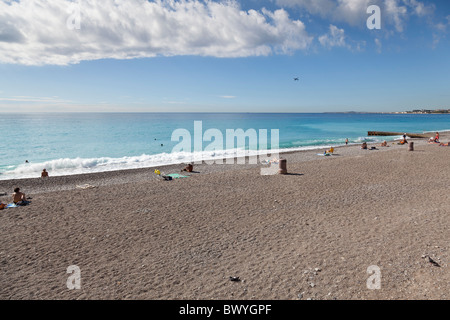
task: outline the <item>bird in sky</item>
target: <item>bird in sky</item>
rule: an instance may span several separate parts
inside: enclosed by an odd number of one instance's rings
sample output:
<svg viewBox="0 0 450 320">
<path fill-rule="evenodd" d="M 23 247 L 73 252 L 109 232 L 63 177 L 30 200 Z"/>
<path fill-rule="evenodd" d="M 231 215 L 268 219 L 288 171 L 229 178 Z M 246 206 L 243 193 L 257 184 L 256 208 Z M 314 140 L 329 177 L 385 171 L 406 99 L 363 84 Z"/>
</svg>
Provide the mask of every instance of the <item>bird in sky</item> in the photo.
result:
<svg viewBox="0 0 450 320">
<path fill-rule="evenodd" d="M 299 78 L 297 76 L 295 79 L 294 77 L 294 81 L 299 81 Z"/>
</svg>

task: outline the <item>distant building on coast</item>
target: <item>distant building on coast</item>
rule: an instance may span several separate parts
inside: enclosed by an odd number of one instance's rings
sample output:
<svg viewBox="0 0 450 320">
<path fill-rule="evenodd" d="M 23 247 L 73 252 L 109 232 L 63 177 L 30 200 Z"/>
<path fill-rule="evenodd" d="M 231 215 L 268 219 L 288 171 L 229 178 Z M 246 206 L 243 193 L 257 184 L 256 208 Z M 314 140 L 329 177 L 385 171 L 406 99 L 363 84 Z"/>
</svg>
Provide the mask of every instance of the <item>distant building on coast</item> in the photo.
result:
<svg viewBox="0 0 450 320">
<path fill-rule="evenodd" d="M 433 110 L 425 109 L 417 109 L 415 110 L 403 112 L 401 113 L 405 113 L 422 114 L 446 114 L 450 113 L 450 109 L 437 109 Z"/>
</svg>

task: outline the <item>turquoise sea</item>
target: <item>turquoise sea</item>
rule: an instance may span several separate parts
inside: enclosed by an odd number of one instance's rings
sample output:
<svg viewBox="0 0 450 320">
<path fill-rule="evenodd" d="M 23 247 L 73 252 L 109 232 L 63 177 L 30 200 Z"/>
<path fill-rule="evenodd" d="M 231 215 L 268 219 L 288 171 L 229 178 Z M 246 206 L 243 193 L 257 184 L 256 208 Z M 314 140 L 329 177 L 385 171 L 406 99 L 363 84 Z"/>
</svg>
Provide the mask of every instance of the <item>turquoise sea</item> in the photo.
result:
<svg viewBox="0 0 450 320">
<path fill-rule="evenodd" d="M 367 131 L 421 132 L 450 130 L 450 115 L 378 114 L 312 114 L 198 113 L 43 113 L 20 114 L 3 113 L 0 117 L 1 138 L 0 149 L 0 180 L 19 178 L 38 177 L 43 168 L 47 169 L 52 176 L 157 166 L 167 164 L 190 162 L 194 148 L 194 121 L 201 121 L 203 133 L 209 129 L 219 129 L 225 139 L 227 129 L 259 130 L 267 129 L 270 149 L 270 133 L 272 129 L 279 129 L 279 149 L 287 151 L 343 145 L 347 137 L 350 143 L 360 143 L 364 141 L 382 141 L 386 137 L 367 137 Z M 184 129 L 192 133 L 192 149 L 187 152 L 172 152 L 179 141 L 172 141 L 172 133 L 177 129 Z M 210 158 L 224 158 L 233 155 L 232 150 L 227 150 L 225 140 L 223 150 L 205 150 L 211 142 L 204 142 L 201 151 L 196 149 L 196 156 L 205 155 Z M 259 149 L 259 142 L 255 144 L 235 145 L 235 148 Z"/>
</svg>

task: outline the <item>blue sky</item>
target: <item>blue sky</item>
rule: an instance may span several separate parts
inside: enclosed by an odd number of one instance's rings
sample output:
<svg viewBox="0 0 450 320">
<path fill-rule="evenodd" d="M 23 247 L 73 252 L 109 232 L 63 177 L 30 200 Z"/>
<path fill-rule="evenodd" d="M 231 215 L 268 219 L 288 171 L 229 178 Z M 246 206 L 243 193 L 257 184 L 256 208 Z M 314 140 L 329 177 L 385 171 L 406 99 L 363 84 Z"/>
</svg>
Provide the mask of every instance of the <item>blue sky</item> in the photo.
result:
<svg viewBox="0 0 450 320">
<path fill-rule="evenodd" d="M 450 108 L 450 2 L 446 0 L 436 1 L 403 0 L 324 0 L 220 1 L 155 1 L 33 0 L 18 1 L 0 0 L 0 112 L 60 112 L 71 111 L 126 112 L 270 112 L 401 111 L 416 108 Z M 381 30 L 369 30 L 366 25 L 368 6 L 373 4 L 381 7 Z"/>
</svg>

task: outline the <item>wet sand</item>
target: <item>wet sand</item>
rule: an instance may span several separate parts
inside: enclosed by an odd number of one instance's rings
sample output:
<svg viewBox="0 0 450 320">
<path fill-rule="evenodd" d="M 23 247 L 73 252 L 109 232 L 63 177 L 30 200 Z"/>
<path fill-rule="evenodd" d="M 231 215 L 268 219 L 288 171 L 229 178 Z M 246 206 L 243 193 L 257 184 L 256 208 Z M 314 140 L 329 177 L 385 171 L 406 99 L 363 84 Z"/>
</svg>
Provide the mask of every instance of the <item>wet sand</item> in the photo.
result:
<svg viewBox="0 0 450 320">
<path fill-rule="evenodd" d="M 361 150 L 359 146 L 339 147 L 331 157 L 321 157 L 316 154 L 324 150 L 286 153 L 288 175 L 260 175 L 261 165 L 196 165 L 189 178 L 166 181 L 159 180 L 153 172 L 154 168 L 49 178 L 0 181 L 0 192 L 10 193 L 15 186 L 33 198 L 29 206 L 0 211 L 0 299 L 281 299 L 285 300 L 312 299 L 449 299 L 450 285 L 449 259 L 450 219 L 450 205 L 448 199 L 450 180 L 450 148 L 431 145 L 422 140 L 415 140 L 415 152 L 408 152 L 407 147 L 390 143 L 390 147 L 376 150 Z M 81 290 L 69 290 L 65 284 L 69 276 L 66 271 L 71 264 L 81 268 Z M 381 271 L 381 290 L 367 289 L 368 266 L 378 266 Z M 159 168 L 165 173 L 180 173 L 181 165 Z M 84 183 L 96 187 L 84 190 L 75 187 Z M 230 281 L 229 276 L 240 277 L 240 282 Z M 441 141 L 450 141 L 450 136 L 441 135 Z M 1 196 L 0 200 L 10 202 L 10 196 Z M 428 256 L 441 266 L 430 263 Z"/>
</svg>

